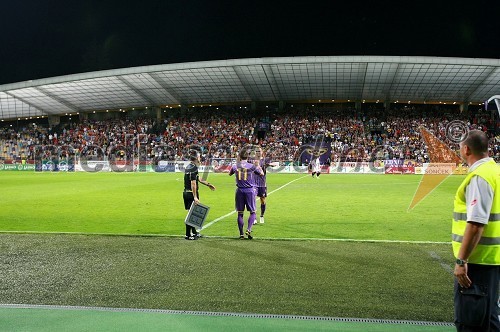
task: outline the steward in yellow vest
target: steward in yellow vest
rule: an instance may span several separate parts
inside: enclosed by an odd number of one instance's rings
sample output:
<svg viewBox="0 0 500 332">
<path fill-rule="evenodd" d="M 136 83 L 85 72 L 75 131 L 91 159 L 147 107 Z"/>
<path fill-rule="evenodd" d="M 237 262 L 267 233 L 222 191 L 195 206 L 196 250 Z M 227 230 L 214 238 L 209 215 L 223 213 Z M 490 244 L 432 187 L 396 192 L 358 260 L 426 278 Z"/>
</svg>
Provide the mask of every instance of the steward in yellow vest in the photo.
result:
<svg viewBox="0 0 500 332">
<path fill-rule="evenodd" d="M 469 131 L 467 138 L 460 145 L 460 154 L 469 166 L 469 173 L 459 187 L 455 196 L 452 227 L 452 241 L 453 251 L 456 258 L 454 273 L 456 278 L 454 286 L 455 324 L 457 331 L 500 331 L 500 322 L 498 316 L 498 289 L 500 278 L 500 167 L 488 155 L 488 137 L 484 132 L 477 130 Z"/>
<path fill-rule="evenodd" d="M 471 212 L 468 219 L 466 196 L 466 189 L 473 178 L 477 176 L 484 180 L 485 192 L 491 188 L 491 194 L 495 193 L 497 188 L 500 184 L 500 168 L 492 158 L 484 158 L 474 164 L 475 168 L 467 176 L 458 189 L 455 198 L 454 205 L 452 235 L 452 240 L 454 255 L 463 259 L 459 254 L 460 249 L 467 224 L 467 221 L 474 221 L 484 224 L 482 236 L 473 252 L 467 258 L 468 263 L 495 265 L 500 265 L 500 195 L 493 196 L 490 212 L 488 218 L 481 219 L 480 215 Z M 468 205 L 477 206 L 483 202 L 473 199 Z M 478 207 L 487 210 L 488 206 Z M 486 203 L 490 202 L 488 199 Z"/>
</svg>

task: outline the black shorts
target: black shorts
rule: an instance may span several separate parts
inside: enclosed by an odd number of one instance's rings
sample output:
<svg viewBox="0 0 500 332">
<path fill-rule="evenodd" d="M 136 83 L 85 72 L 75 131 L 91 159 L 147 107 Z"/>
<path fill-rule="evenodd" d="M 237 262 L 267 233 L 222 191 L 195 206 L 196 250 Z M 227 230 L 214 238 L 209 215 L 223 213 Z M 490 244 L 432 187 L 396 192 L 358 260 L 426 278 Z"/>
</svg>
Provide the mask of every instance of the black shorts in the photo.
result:
<svg viewBox="0 0 500 332">
<path fill-rule="evenodd" d="M 192 192 L 183 192 L 183 196 L 184 204 L 186 210 L 189 210 L 194 200 L 194 196 Z"/>
<path fill-rule="evenodd" d="M 260 197 L 265 197 L 263 198 L 267 197 L 267 187 L 257 187 L 257 195 L 255 196 Z"/>
</svg>

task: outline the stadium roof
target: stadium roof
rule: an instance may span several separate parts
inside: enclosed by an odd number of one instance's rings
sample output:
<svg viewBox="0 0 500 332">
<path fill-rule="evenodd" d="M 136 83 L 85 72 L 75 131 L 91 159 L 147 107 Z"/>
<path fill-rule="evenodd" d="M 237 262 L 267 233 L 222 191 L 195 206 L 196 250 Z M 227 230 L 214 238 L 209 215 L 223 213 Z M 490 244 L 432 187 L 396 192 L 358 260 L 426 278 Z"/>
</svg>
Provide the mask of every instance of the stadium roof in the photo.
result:
<svg viewBox="0 0 500 332">
<path fill-rule="evenodd" d="M 287 57 L 242 59 L 196 62 L 136 67 L 85 73 L 0 85 L 0 119 L 10 119 L 102 110 L 117 110 L 123 108 L 191 105 L 226 104 L 260 102 L 343 101 L 437 103 L 442 102 L 463 104 L 480 103 L 500 92 L 500 59 L 383 56 L 327 56 L 323 57 Z"/>
</svg>

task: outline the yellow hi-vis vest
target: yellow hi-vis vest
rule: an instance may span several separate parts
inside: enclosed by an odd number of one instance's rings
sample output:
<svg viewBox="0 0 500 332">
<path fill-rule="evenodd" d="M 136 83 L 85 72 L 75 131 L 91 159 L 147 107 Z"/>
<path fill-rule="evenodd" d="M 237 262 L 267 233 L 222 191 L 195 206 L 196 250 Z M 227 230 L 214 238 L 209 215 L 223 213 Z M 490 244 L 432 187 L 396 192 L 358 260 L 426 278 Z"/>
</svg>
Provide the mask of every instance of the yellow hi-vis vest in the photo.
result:
<svg viewBox="0 0 500 332">
<path fill-rule="evenodd" d="M 467 209 L 465 197 L 465 191 L 473 176 L 479 176 L 489 183 L 493 190 L 494 196 L 488 223 L 484 227 L 482 236 L 477 246 L 473 251 L 468 259 L 469 263 L 489 265 L 500 265 L 500 168 L 492 159 L 478 166 L 475 170 L 468 174 L 462 183 L 459 187 L 455 196 L 452 229 L 452 244 L 455 257 L 457 258 L 467 223 Z"/>
</svg>

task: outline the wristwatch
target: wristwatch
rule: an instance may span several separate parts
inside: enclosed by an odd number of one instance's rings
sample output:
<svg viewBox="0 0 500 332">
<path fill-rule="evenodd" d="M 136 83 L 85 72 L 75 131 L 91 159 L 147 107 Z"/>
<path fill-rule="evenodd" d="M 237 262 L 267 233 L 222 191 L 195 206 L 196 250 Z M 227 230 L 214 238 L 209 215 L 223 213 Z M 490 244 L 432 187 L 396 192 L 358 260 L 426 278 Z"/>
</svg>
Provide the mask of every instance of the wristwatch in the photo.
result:
<svg viewBox="0 0 500 332">
<path fill-rule="evenodd" d="M 463 260 L 459 258 L 456 259 L 456 264 L 460 266 L 465 266 L 463 265 L 467 264 L 467 260 Z"/>
</svg>

